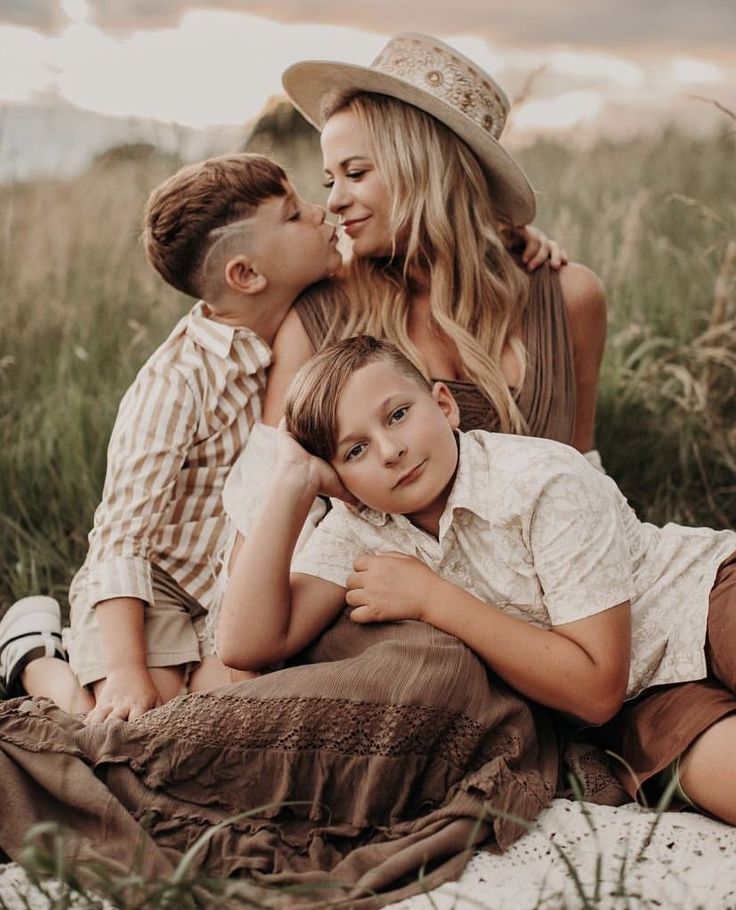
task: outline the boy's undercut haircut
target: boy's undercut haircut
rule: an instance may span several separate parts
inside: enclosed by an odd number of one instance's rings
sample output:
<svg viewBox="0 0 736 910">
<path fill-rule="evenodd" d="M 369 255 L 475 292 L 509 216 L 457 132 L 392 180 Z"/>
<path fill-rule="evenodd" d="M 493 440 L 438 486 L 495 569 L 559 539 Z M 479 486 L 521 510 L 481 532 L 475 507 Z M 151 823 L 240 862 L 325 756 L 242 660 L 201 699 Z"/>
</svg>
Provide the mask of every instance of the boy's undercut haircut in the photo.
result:
<svg viewBox="0 0 736 910">
<path fill-rule="evenodd" d="M 219 236 L 212 231 L 252 216 L 261 204 L 271 198 L 285 196 L 287 176 L 281 167 L 265 156 L 243 153 L 212 158 L 183 168 L 154 190 L 147 201 L 144 216 L 144 241 L 147 258 L 168 284 L 193 297 L 205 297 L 202 265 L 208 252 Z"/>
<path fill-rule="evenodd" d="M 348 379 L 359 369 L 375 362 L 384 362 L 425 389 L 431 389 L 431 383 L 405 356 L 396 346 L 368 335 L 358 335 L 330 345 L 313 357 L 298 371 L 287 390 L 285 408 L 286 426 L 295 439 L 310 453 L 327 461 L 331 460 L 335 454 L 337 439 L 337 407 Z"/>
</svg>

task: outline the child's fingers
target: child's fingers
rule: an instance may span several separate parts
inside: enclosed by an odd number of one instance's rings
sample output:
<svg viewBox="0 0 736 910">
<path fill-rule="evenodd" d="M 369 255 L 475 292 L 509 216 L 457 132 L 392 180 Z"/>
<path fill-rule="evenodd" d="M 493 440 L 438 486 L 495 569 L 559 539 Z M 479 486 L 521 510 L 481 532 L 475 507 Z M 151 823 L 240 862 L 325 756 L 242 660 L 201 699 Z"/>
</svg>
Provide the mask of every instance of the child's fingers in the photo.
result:
<svg viewBox="0 0 736 910">
<path fill-rule="evenodd" d="M 525 244 L 524 249 L 521 255 L 522 262 L 527 265 L 532 257 L 537 254 L 540 248 L 542 235 L 540 231 L 531 226 L 527 225 L 521 232 Z"/>
<path fill-rule="evenodd" d="M 534 255 L 527 261 L 526 266 L 528 271 L 533 271 L 546 262 L 550 254 L 550 248 L 548 244 L 544 242 Z"/>
<path fill-rule="evenodd" d="M 97 705 L 85 716 L 85 724 L 92 724 L 103 723 L 112 711 L 111 705 Z"/>
<path fill-rule="evenodd" d="M 360 624 L 365 624 L 382 620 L 381 619 L 378 609 L 367 605 L 357 607 L 350 612 L 350 619 Z"/>
<path fill-rule="evenodd" d="M 549 262 L 552 269 L 557 270 L 569 261 L 566 251 L 555 241 L 550 241 Z"/>
<path fill-rule="evenodd" d="M 374 554 L 366 553 L 361 553 L 354 559 L 353 566 L 354 571 L 357 572 L 365 571 L 370 568 L 372 557 L 373 559 Z"/>
<path fill-rule="evenodd" d="M 360 607 L 364 606 L 366 602 L 364 589 L 357 587 L 353 588 L 350 588 L 346 591 L 345 600 L 348 605 L 354 607 Z"/>
</svg>

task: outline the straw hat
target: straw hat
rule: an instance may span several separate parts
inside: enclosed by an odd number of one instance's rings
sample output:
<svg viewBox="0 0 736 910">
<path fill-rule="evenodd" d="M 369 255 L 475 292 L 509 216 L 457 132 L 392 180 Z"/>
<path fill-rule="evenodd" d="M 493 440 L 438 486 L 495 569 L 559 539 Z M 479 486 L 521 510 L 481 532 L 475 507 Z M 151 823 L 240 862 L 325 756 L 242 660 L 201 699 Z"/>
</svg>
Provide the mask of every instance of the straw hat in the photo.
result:
<svg viewBox="0 0 736 910">
<path fill-rule="evenodd" d="M 392 38 L 369 67 L 317 60 L 295 63 L 282 74 L 284 88 L 297 109 L 318 129 L 323 128 L 325 101 L 353 91 L 363 91 L 387 95 L 413 105 L 431 115 L 455 132 L 475 153 L 486 173 L 495 205 L 515 226 L 532 222 L 535 214 L 535 196 L 529 181 L 515 160 L 498 142 L 509 108 L 509 102 L 504 92 L 490 76 L 477 65 L 441 41 L 423 34 L 403 33 Z"/>
</svg>

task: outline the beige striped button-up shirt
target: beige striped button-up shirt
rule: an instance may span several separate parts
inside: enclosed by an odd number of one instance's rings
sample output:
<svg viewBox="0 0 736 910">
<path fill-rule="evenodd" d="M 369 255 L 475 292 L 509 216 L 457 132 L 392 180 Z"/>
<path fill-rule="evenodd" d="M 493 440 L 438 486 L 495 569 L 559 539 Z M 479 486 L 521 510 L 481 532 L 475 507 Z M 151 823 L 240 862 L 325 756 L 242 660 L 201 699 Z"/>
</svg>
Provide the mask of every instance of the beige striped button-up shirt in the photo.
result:
<svg viewBox="0 0 736 910">
<path fill-rule="evenodd" d="M 122 400 L 109 445 L 107 471 L 101 503 L 96 510 L 87 557 L 70 590 L 70 605 L 92 605 L 112 597 L 132 596 L 150 603 L 153 599 L 151 563 L 160 566 L 207 609 L 214 596 L 218 556 L 224 544 L 226 522 L 221 497 L 224 482 L 261 411 L 261 399 L 272 354 L 267 343 L 249 329 L 230 327 L 207 318 L 205 304 L 200 300 L 147 361 Z"/>
</svg>

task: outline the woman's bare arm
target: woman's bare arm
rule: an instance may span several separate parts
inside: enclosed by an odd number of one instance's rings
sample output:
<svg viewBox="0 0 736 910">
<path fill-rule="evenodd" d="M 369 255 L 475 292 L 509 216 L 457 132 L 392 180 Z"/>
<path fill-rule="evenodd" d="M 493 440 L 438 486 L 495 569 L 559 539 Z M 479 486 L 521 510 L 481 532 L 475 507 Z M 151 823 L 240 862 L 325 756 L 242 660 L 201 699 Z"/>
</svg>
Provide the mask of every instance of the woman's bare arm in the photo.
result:
<svg viewBox="0 0 736 910">
<path fill-rule="evenodd" d="M 577 403 L 576 420 L 572 445 L 584 454 L 594 447 L 594 427 L 600 368 L 604 351 L 607 329 L 607 313 L 605 293 L 600 280 L 590 269 L 577 263 L 570 263 L 560 270 L 560 281 L 567 312 L 572 344 Z"/>
<path fill-rule="evenodd" d="M 297 311 L 292 308 L 283 321 L 274 341 L 272 363 L 269 369 L 267 389 L 264 402 L 262 418 L 264 423 L 274 426 L 278 425 L 284 412 L 284 404 L 286 391 L 292 379 L 301 366 L 314 355 L 314 350 Z"/>
</svg>

